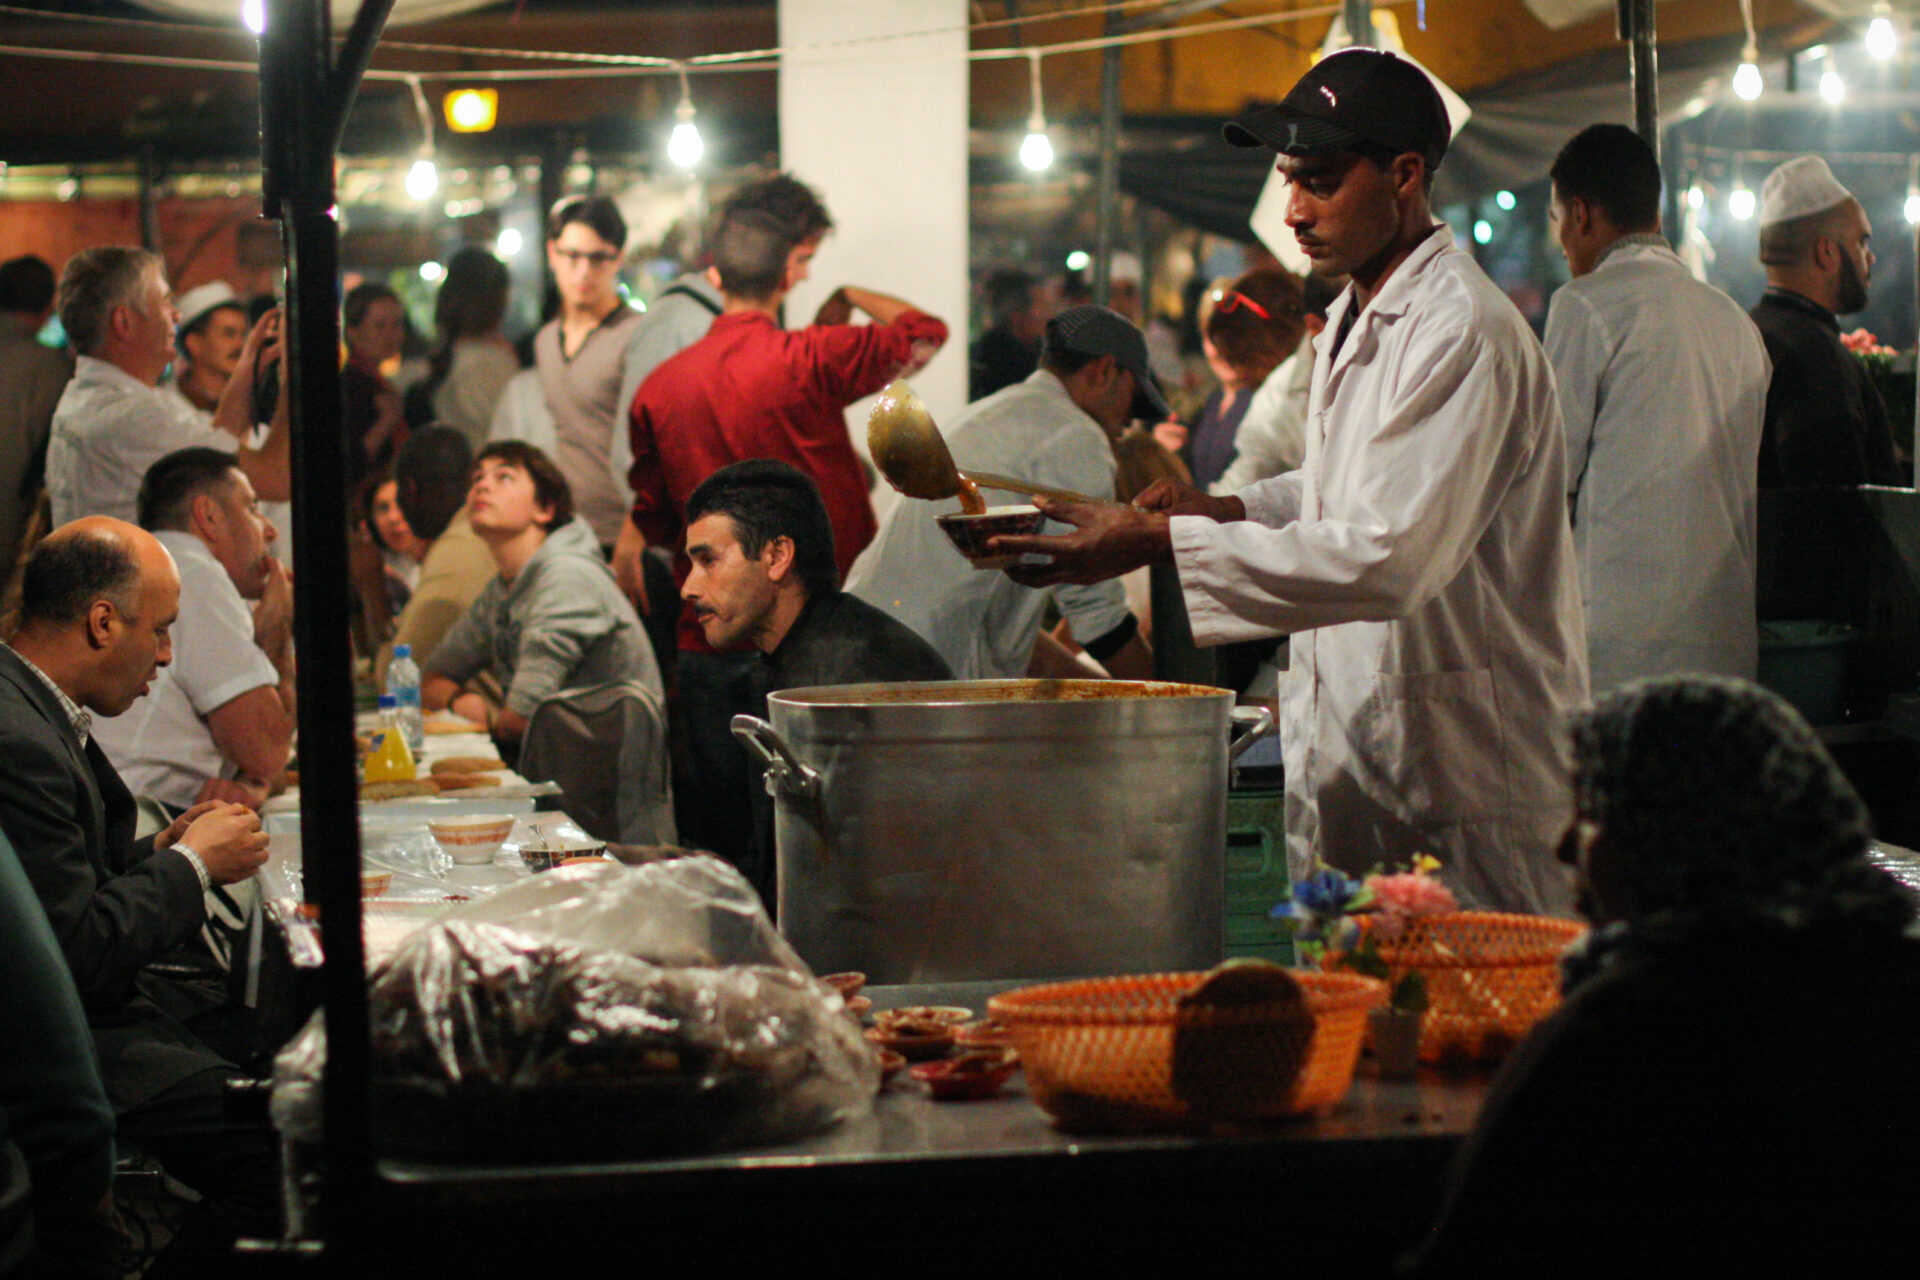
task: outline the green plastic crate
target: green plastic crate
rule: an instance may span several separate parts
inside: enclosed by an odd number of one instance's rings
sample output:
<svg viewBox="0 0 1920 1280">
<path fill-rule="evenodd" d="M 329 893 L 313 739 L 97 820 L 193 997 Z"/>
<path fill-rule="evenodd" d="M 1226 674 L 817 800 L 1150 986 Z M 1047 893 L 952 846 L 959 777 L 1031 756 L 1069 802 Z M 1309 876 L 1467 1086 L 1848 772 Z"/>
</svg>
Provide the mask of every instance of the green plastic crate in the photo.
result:
<svg viewBox="0 0 1920 1280">
<path fill-rule="evenodd" d="M 1227 840 L 1225 852 L 1225 954 L 1229 957 L 1263 958 L 1291 967 L 1295 958 L 1291 930 L 1285 922 L 1271 918 L 1272 907 L 1287 900 L 1290 890 L 1286 859 L 1283 791 L 1229 792 L 1227 804 Z"/>
</svg>

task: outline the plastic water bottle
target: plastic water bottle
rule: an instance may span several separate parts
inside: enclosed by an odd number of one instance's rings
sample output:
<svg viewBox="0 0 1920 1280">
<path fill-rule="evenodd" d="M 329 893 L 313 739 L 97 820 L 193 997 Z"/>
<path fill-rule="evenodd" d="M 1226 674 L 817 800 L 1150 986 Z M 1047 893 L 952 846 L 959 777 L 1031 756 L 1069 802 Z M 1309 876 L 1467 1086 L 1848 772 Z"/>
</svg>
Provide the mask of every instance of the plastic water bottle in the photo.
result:
<svg viewBox="0 0 1920 1280">
<path fill-rule="evenodd" d="M 386 675 L 386 693 L 396 700 L 398 722 L 416 759 L 424 746 L 424 725 L 420 689 L 421 679 L 420 672 L 411 655 L 410 645 L 400 644 L 395 647 Z"/>
</svg>

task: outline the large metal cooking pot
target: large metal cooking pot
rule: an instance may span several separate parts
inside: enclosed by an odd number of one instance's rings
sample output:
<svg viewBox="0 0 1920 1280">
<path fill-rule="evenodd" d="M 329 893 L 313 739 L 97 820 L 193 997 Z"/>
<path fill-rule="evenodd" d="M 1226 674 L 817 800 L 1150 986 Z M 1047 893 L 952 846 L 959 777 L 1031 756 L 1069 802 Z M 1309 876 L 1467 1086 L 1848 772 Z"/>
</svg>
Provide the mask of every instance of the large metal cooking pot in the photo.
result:
<svg viewBox="0 0 1920 1280">
<path fill-rule="evenodd" d="M 774 795 L 780 928 L 817 972 L 858 969 L 876 983 L 922 983 L 1206 968 L 1220 961 L 1223 948 L 1223 855 L 1231 693 L 1201 686 L 1136 682 L 1001 680 L 796 688 L 769 697 L 771 722 L 736 716 L 733 730 L 766 765 L 768 791 Z"/>
</svg>

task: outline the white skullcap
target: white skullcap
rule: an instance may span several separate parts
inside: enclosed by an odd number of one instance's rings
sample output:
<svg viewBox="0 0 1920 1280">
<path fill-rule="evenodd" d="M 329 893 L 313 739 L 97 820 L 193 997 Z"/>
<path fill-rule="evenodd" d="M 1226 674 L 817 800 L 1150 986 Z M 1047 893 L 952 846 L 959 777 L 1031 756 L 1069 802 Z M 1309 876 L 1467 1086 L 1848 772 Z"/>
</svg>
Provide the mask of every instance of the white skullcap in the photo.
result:
<svg viewBox="0 0 1920 1280">
<path fill-rule="evenodd" d="M 1785 162 L 1772 171 L 1763 184 L 1760 197 L 1759 223 L 1761 227 L 1829 210 L 1852 198 L 1852 194 L 1834 176 L 1825 160 L 1818 156 L 1804 155 Z"/>
<path fill-rule="evenodd" d="M 215 309 L 225 306 L 242 306 L 234 290 L 225 281 L 214 281 L 196 287 L 177 299 L 176 306 L 180 314 L 179 330 L 183 332 Z"/>
</svg>

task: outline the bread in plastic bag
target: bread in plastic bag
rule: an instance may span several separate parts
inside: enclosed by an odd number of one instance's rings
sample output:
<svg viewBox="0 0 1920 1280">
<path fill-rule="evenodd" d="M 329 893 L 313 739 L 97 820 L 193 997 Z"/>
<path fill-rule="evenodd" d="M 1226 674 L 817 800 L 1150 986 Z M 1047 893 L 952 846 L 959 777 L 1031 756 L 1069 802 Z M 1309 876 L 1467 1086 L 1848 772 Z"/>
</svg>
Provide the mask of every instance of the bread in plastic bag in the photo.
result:
<svg viewBox="0 0 1920 1280">
<path fill-rule="evenodd" d="M 724 861 L 699 856 L 629 868 L 613 863 L 561 867 L 455 911 L 416 932 L 371 977 L 374 1121 L 382 1148 L 399 1155 L 488 1160 L 667 1154 L 791 1140 L 868 1113 L 879 1080 L 876 1058 L 836 992 L 816 980 L 772 925 L 746 880 Z M 325 1041 L 322 1013 L 317 1013 L 276 1059 L 273 1116 L 283 1134 L 317 1141 Z"/>
</svg>

